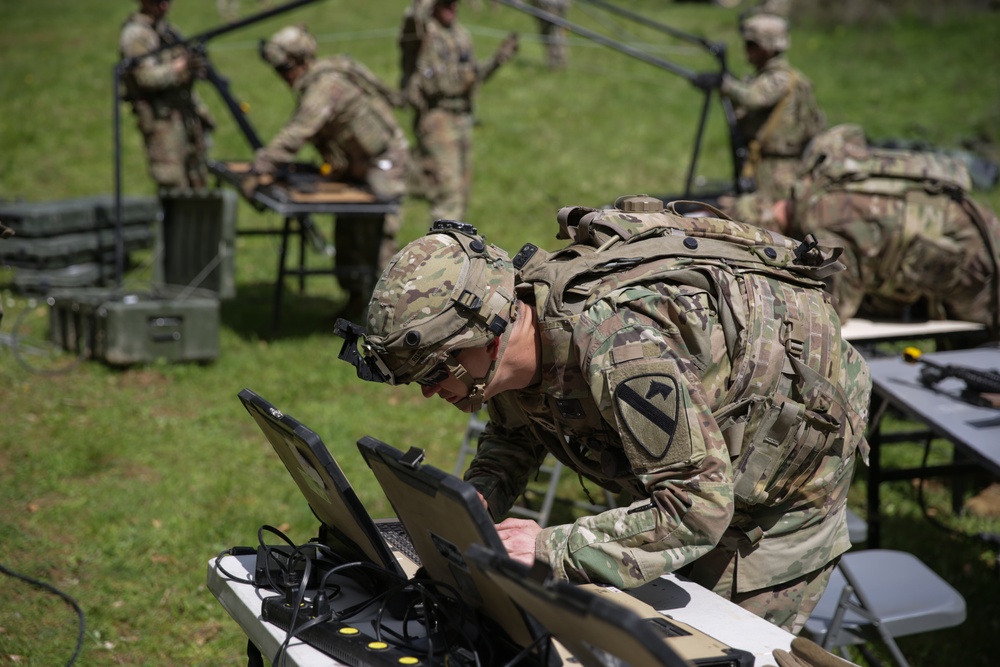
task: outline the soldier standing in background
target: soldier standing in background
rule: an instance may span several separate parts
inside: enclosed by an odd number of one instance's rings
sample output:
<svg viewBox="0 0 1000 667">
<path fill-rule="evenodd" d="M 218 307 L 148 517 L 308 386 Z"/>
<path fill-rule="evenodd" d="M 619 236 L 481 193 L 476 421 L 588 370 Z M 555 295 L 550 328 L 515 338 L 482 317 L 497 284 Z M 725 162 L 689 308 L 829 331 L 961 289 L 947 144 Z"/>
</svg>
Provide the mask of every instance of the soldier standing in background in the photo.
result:
<svg viewBox="0 0 1000 667">
<path fill-rule="evenodd" d="M 970 198 L 971 182 L 967 167 L 959 160 L 939 153 L 870 147 L 860 125 L 839 125 L 817 136 L 804 154 L 800 176 L 789 199 L 778 201 L 766 225 L 797 239 L 811 233 L 823 244 L 843 247 L 842 260 L 848 269 L 830 277 L 829 285 L 839 316 L 845 321 L 860 311 L 869 316 L 899 319 L 925 316 L 934 319 L 955 319 L 982 323 L 991 329 L 994 338 L 1000 333 L 1000 225 L 994 212 Z"/>
<path fill-rule="evenodd" d="M 392 107 L 395 95 L 363 65 L 344 55 L 316 60 L 316 39 L 302 26 L 287 26 L 261 45 L 261 56 L 296 93 L 298 100 L 294 115 L 270 142 L 256 152 L 250 174 L 242 184 L 243 193 L 249 197 L 258 185 L 273 178 L 281 165 L 291 162 L 308 141 L 318 150 L 331 179 L 364 185 L 379 199 L 392 200 L 405 196 L 409 163 L 408 142 L 395 117 Z M 364 310 L 372 289 L 373 278 L 395 253 L 397 235 L 401 222 L 398 214 L 386 215 L 380 228 L 369 218 L 339 214 L 337 218 L 335 241 L 338 278 L 350 297 L 344 312 L 357 315 Z"/>
<path fill-rule="evenodd" d="M 508 517 L 497 526 L 509 556 L 524 562 L 543 561 L 561 578 L 579 582 L 604 582 L 628 590 L 675 570 L 790 632 L 797 632 L 815 606 L 840 555 L 850 548 L 845 505 L 857 457 L 868 458 L 864 431 L 871 382 L 864 359 L 840 335 L 839 322 L 819 279 L 840 267 L 825 251 L 752 226 L 720 219 L 682 217 L 649 196 L 620 199 L 622 209 L 563 208 L 559 214 L 560 238 L 576 241 L 552 255 L 528 243 L 514 258 L 486 242 L 470 225 L 442 224 L 404 248 L 381 275 L 369 307 L 366 332 L 355 326 L 341 353 L 365 378 L 395 384 L 418 383 L 425 398 L 436 395 L 468 413 L 488 402 L 489 420 L 465 478 L 476 487 L 494 517 L 503 518 L 550 452 L 569 468 L 607 490 L 630 497 L 630 504 L 543 529 L 535 522 Z"/>
<path fill-rule="evenodd" d="M 566 29 L 543 19 L 538 18 L 539 30 L 545 49 L 547 66 L 553 70 L 565 68 L 568 62 Z M 572 0 L 531 0 L 532 5 L 542 10 L 564 19 Z"/>
<path fill-rule="evenodd" d="M 140 9 L 129 16 L 121 29 L 119 49 L 122 59 L 133 59 L 133 64 L 121 75 L 125 99 L 130 102 L 144 141 L 150 175 L 161 189 L 206 187 L 208 180 L 206 158 L 210 131 L 214 129 L 215 123 L 208 109 L 192 87 L 197 77 L 198 63 L 184 48 L 168 49 L 153 53 L 164 46 L 181 41 L 180 34 L 165 20 L 171 5 L 170 0 L 140 0 Z"/>
<path fill-rule="evenodd" d="M 458 0 L 417 0 L 405 16 L 400 41 L 402 60 L 401 90 L 414 110 L 414 130 L 416 141 L 414 157 L 421 193 L 430 203 L 432 220 L 443 219 L 462 220 L 465 216 L 471 191 L 472 171 L 473 108 L 475 95 L 481 85 L 515 54 L 518 46 L 517 35 L 513 32 L 503 40 L 492 57 L 484 62 L 477 62 L 470 34 L 457 20 Z"/>
<path fill-rule="evenodd" d="M 728 74 L 708 73 L 698 75 L 695 84 L 706 89 L 718 85 L 722 94 L 732 101 L 739 131 L 747 142 L 749 151 L 742 176 L 756 182 L 756 191 L 735 200 L 729 196 L 719 202 L 725 211 L 738 220 L 757 219 L 778 200 L 788 196 L 802 152 L 812 137 L 824 128 L 825 118 L 814 96 L 811 83 L 801 72 L 792 68 L 784 54 L 790 46 L 787 20 L 779 16 L 763 13 L 754 13 L 741 19 L 740 30 L 744 43 L 747 60 L 756 70 L 754 74 L 741 80 Z"/>
</svg>

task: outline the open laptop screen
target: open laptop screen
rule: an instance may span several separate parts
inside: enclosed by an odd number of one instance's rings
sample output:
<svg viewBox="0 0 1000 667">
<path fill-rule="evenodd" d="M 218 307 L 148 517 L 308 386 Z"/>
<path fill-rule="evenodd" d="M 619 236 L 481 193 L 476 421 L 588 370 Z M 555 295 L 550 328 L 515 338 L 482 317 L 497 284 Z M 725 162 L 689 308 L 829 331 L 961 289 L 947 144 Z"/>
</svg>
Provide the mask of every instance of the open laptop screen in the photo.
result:
<svg viewBox="0 0 1000 667">
<path fill-rule="evenodd" d="M 359 448 L 407 531 L 429 577 L 452 586 L 463 601 L 500 625 L 511 639 L 521 646 L 529 646 L 537 636 L 521 611 L 499 587 L 483 574 L 470 568 L 464 559 L 464 553 L 471 544 L 480 544 L 502 553 L 506 553 L 491 517 L 471 485 L 443 471 L 421 462 L 423 452 L 413 447 L 407 454 L 367 435 L 358 442 Z"/>
<path fill-rule="evenodd" d="M 331 548 L 347 560 L 360 560 L 373 563 L 403 577 L 402 569 L 379 533 L 375 523 L 362 504 L 340 468 L 318 435 L 295 419 L 283 413 L 248 388 L 239 392 L 239 398 L 265 435 L 291 475 L 314 513 L 326 529 L 324 537 Z"/>
</svg>

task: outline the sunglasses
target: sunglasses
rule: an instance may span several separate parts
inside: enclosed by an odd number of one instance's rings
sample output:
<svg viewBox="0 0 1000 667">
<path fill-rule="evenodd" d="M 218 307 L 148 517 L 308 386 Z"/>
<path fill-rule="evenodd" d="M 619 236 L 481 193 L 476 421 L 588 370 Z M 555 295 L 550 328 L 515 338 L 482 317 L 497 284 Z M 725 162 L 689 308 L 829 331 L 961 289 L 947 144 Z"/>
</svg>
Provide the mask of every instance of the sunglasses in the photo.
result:
<svg viewBox="0 0 1000 667">
<path fill-rule="evenodd" d="M 427 387 L 433 386 L 445 380 L 450 375 L 450 370 L 444 362 L 438 364 L 428 373 L 416 381 L 419 385 Z"/>
</svg>

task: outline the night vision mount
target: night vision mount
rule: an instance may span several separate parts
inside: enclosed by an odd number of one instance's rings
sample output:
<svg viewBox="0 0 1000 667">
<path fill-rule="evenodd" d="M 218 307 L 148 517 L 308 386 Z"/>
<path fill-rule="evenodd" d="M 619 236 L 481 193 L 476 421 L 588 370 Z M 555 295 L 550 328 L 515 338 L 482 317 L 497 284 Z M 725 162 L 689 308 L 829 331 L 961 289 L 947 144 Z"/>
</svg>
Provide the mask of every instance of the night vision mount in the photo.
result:
<svg viewBox="0 0 1000 667">
<path fill-rule="evenodd" d="M 364 346 L 365 328 L 339 317 L 334 326 L 334 334 L 345 339 L 338 358 L 347 362 L 354 366 L 360 379 L 367 381 L 393 384 L 393 379 L 391 372 L 373 355 L 363 355 L 359 343 Z"/>
</svg>

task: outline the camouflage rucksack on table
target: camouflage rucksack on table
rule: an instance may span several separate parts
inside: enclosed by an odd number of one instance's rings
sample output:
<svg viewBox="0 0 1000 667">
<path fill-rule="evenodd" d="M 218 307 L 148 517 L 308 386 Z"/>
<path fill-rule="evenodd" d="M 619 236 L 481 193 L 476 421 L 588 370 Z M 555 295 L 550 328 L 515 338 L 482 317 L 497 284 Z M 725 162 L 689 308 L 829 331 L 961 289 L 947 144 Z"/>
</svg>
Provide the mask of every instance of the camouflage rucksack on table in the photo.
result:
<svg viewBox="0 0 1000 667">
<path fill-rule="evenodd" d="M 894 240 L 885 255 L 881 268 L 884 277 L 897 276 L 908 253 L 914 252 L 914 243 L 929 246 L 938 243 L 949 244 L 943 216 L 937 214 L 942 196 L 946 196 L 958 204 L 976 227 L 994 262 L 993 331 L 1000 331 L 1000 249 L 997 244 L 1000 234 L 996 217 L 969 197 L 973 184 L 967 163 L 944 153 L 887 148 L 869 145 L 863 130 L 859 125 L 843 124 L 818 135 L 810 144 L 803 156 L 802 177 L 793 190 L 796 207 L 807 206 L 825 193 L 837 191 L 898 198 L 905 202 Z M 877 294 L 890 298 L 896 298 L 896 281 L 885 278 Z M 915 286 L 921 284 L 918 276 L 908 278 L 906 282 Z M 813 223 L 822 227 L 826 221 L 818 220 Z"/>
</svg>

